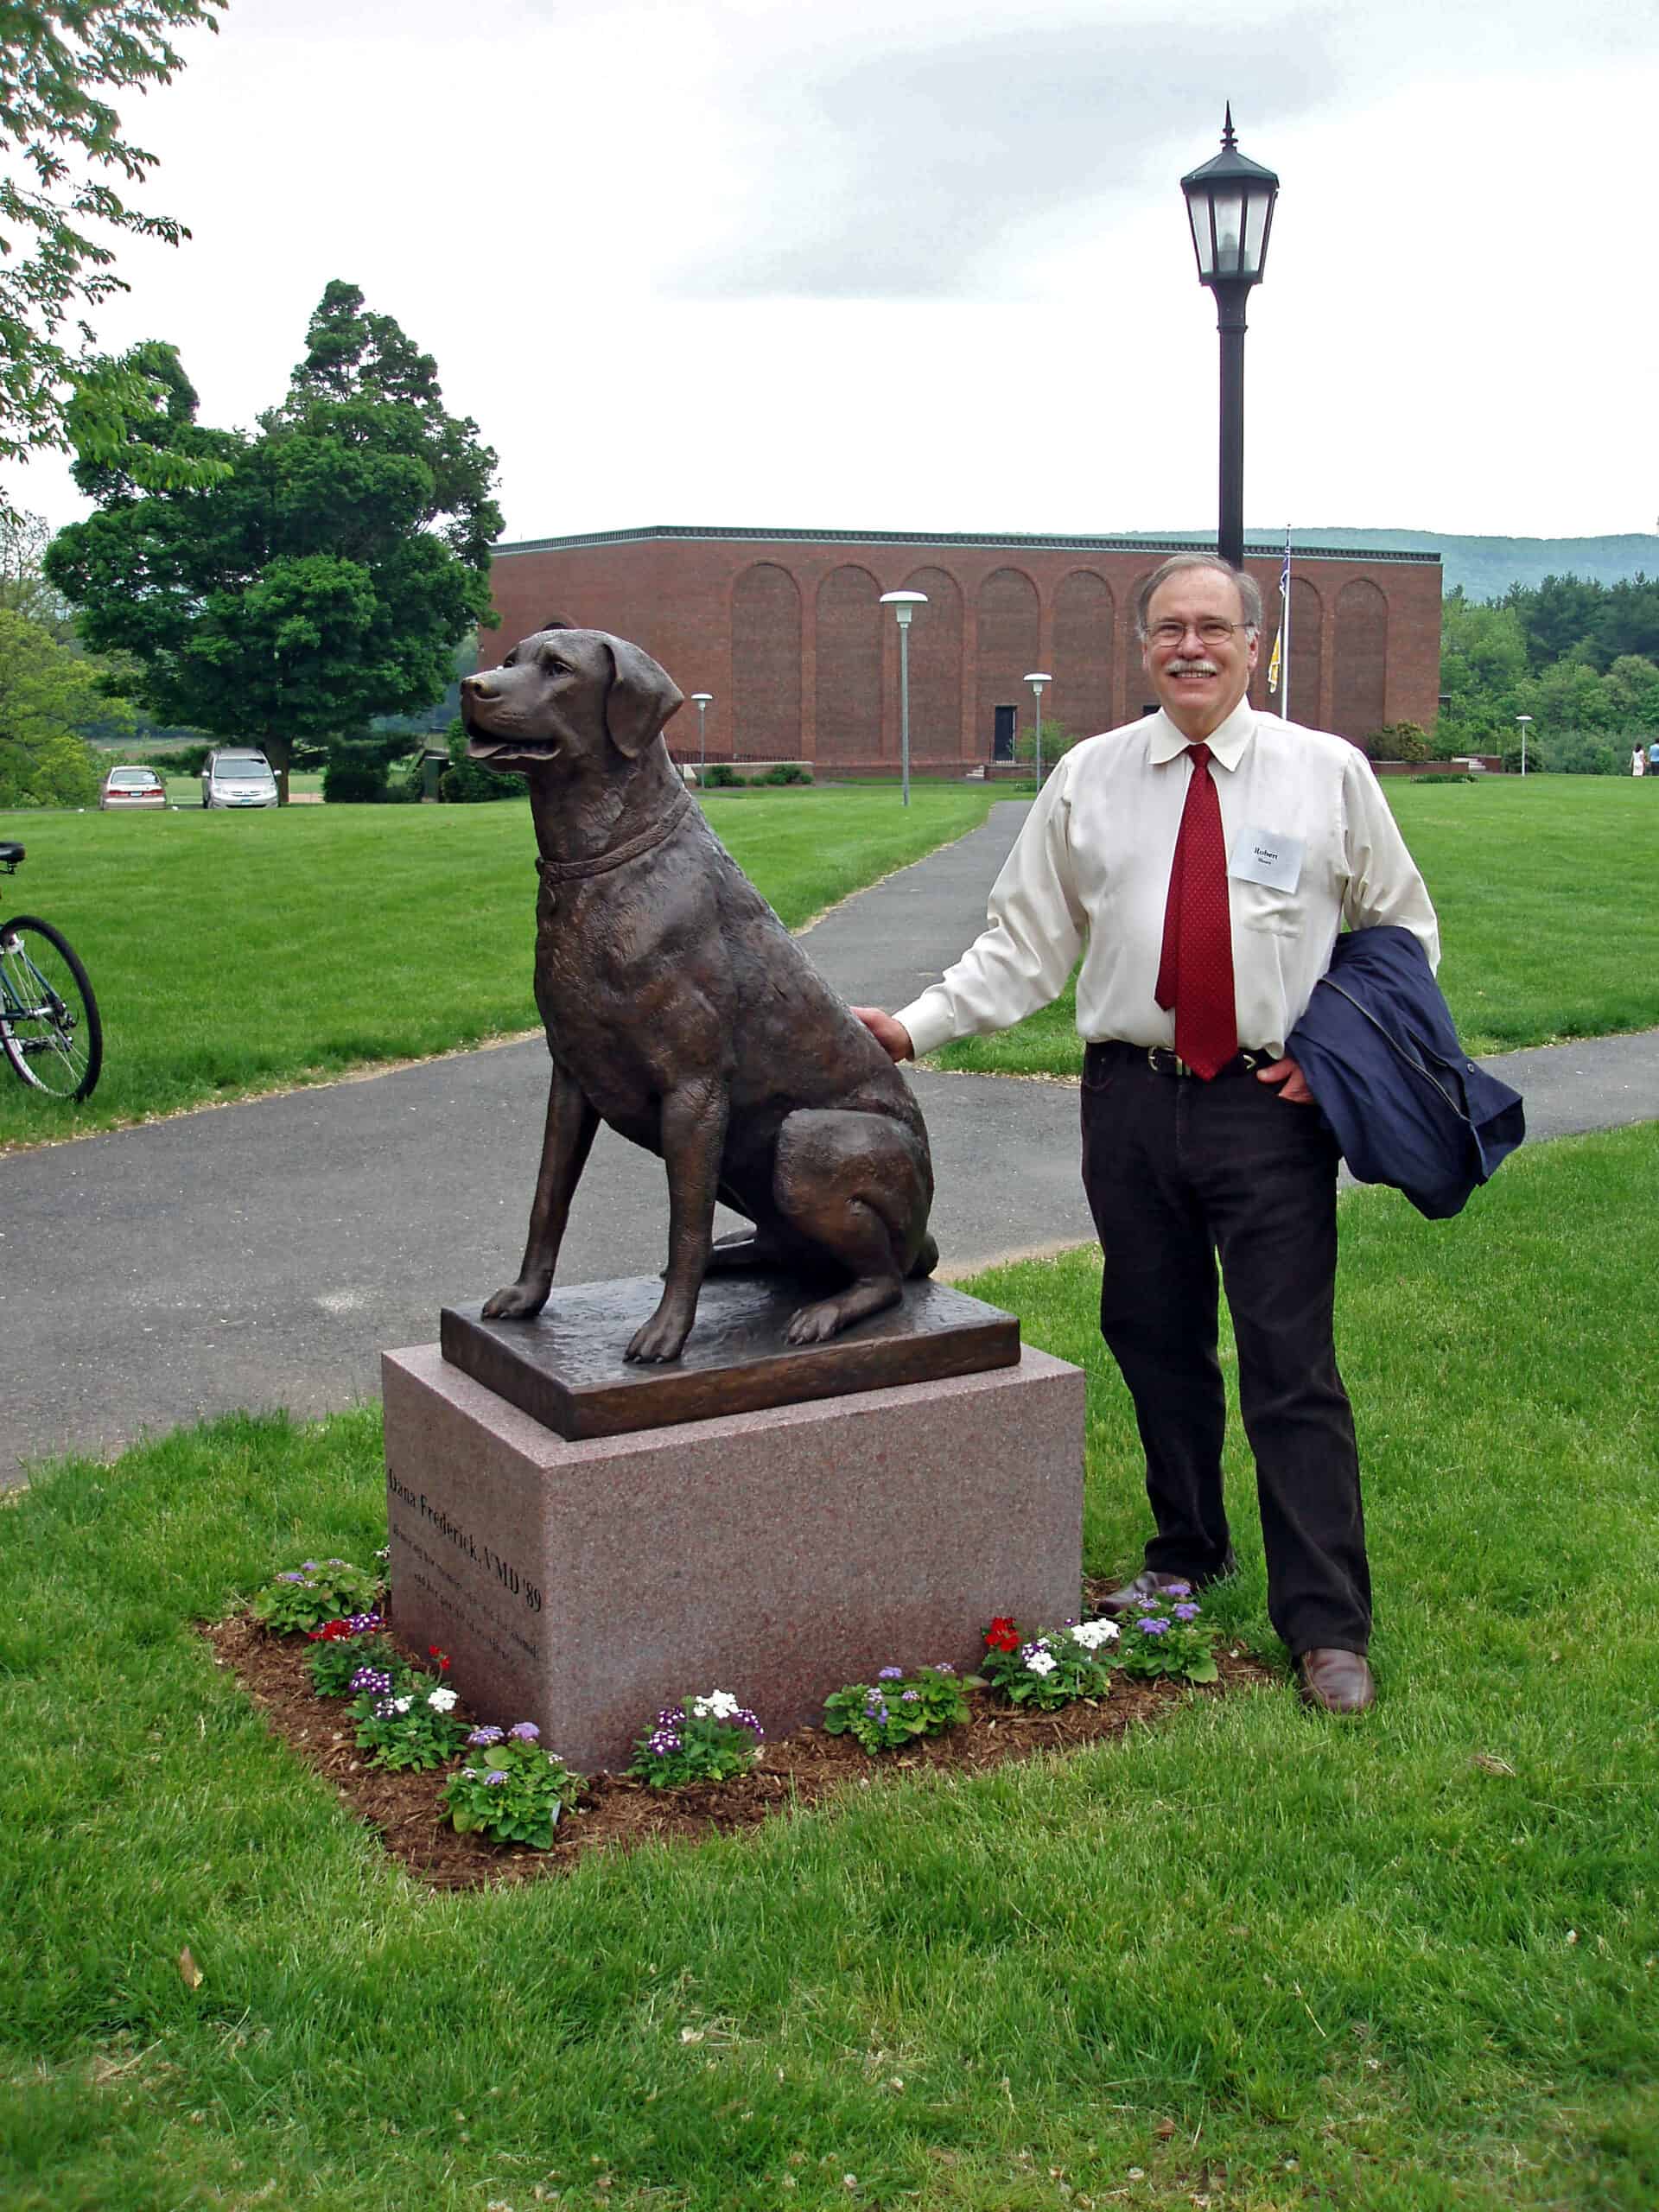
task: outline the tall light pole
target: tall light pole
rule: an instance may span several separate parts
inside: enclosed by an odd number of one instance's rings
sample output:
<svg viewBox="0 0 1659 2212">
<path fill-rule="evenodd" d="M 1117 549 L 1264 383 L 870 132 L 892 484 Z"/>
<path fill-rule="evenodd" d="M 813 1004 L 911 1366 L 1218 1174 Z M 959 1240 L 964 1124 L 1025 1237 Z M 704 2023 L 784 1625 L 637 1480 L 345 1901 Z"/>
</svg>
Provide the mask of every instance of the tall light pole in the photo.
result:
<svg viewBox="0 0 1659 2212">
<path fill-rule="evenodd" d="M 1246 298 L 1251 286 L 1262 280 L 1279 181 L 1276 175 L 1238 153 L 1228 103 L 1221 154 L 1182 178 L 1200 281 L 1215 293 L 1221 346 L 1221 391 L 1217 551 L 1235 569 L 1243 563 L 1243 355 Z"/>
<path fill-rule="evenodd" d="M 1521 764 L 1520 773 L 1523 779 L 1527 772 L 1527 747 L 1528 728 L 1533 719 L 1529 715 L 1522 714 L 1515 717 L 1521 729 Z"/>
<path fill-rule="evenodd" d="M 699 784 L 702 781 L 705 762 L 706 746 L 705 741 L 705 726 L 706 710 L 713 702 L 713 695 L 705 692 L 690 695 L 692 703 L 697 707 L 699 720 Z"/>
<path fill-rule="evenodd" d="M 908 632 L 916 606 L 927 603 L 927 594 L 912 590 L 898 590 L 881 594 L 880 603 L 893 606 L 898 625 L 900 651 L 901 761 L 902 803 L 906 808 L 909 804 L 910 787 L 909 692 L 908 674 Z"/>
<path fill-rule="evenodd" d="M 1052 675 L 1046 672 L 1028 672 L 1022 680 L 1033 686 L 1035 701 L 1034 724 L 1034 755 L 1037 792 L 1040 795 L 1042 779 L 1041 697 L 1044 687 L 1053 680 Z"/>
</svg>

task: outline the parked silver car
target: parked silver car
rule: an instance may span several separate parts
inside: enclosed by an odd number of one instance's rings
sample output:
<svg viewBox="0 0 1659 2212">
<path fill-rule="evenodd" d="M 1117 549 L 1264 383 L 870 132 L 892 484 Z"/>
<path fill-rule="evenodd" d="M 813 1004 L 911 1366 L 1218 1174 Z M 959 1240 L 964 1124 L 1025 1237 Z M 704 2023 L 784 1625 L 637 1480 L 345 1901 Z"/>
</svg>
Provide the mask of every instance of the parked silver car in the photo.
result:
<svg viewBox="0 0 1659 2212">
<path fill-rule="evenodd" d="M 245 747 L 219 747 L 208 753 L 201 776 L 201 804 L 204 808 L 275 807 L 278 803 L 277 785 L 272 770 L 262 752 Z"/>
</svg>

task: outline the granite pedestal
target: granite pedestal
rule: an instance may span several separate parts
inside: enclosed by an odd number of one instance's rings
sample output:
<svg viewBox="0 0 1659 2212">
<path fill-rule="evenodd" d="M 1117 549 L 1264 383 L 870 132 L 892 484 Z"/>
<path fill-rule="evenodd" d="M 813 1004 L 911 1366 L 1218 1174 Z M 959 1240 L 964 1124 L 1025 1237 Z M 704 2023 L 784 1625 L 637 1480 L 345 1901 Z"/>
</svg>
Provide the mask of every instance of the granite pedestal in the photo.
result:
<svg viewBox="0 0 1659 2212">
<path fill-rule="evenodd" d="M 393 1624 L 417 1649 L 441 1645 L 470 1711 L 499 1726 L 533 1719 L 547 1745 L 581 1770 L 622 1768 L 660 1707 L 718 1688 L 734 1693 L 775 1736 L 817 1716 L 828 1692 L 891 1664 L 976 1664 L 982 1624 L 997 1611 L 1045 1625 L 1076 1615 L 1080 1590 L 1084 1380 L 1082 1371 L 1027 1347 L 1010 1366 L 582 1440 L 566 1440 L 426 1346 L 383 1355 Z"/>
</svg>

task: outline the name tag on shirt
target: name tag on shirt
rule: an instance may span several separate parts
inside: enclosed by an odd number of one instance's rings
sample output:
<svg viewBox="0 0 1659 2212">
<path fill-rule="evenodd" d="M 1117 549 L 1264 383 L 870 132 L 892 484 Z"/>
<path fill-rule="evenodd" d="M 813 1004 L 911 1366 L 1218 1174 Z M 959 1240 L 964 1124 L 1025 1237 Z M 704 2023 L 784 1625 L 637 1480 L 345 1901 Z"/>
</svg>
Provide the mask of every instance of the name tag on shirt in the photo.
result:
<svg viewBox="0 0 1659 2212">
<path fill-rule="evenodd" d="M 1296 891 L 1306 849 L 1305 841 L 1246 824 L 1236 837 L 1229 860 L 1228 873 L 1232 877 L 1287 893 Z"/>
</svg>

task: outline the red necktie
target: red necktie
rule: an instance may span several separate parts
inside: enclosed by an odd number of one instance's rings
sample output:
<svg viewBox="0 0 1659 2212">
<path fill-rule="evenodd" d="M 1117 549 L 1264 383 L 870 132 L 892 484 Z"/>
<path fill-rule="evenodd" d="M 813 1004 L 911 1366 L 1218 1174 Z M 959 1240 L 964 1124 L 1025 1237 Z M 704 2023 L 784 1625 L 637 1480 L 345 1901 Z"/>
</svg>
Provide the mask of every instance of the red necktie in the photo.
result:
<svg viewBox="0 0 1659 2212">
<path fill-rule="evenodd" d="M 1192 765 L 1172 868 L 1155 999 L 1160 1008 L 1175 1008 L 1175 1054 L 1200 1077 L 1209 1080 L 1238 1052 L 1225 846 L 1217 793 L 1209 765 L 1211 748 L 1201 741 L 1188 747 Z"/>
</svg>

